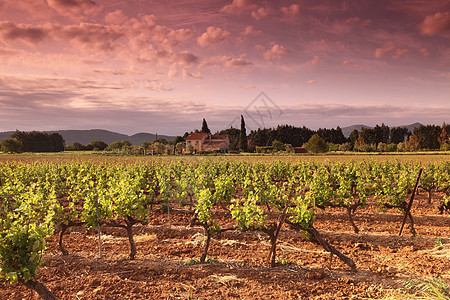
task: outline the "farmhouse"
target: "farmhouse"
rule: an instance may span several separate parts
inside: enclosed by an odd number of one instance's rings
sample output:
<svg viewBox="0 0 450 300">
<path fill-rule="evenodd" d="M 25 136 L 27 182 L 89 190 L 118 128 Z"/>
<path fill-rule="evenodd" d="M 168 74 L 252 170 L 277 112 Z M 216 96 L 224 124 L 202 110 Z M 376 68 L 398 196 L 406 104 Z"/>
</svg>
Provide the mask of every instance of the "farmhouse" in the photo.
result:
<svg viewBox="0 0 450 300">
<path fill-rule="evenodd" d="M 307 153 L 307 152 L 306 148 L 302 147 L 294 147 L 295 154 L 296 153 Z"/>
<path fill-rule="evenodd" d="M 190 146 L 194 153 L 203 152 L 211 152 L 215 151 L 226 152 L 228 149 L 230 144 L 228 135 L 213 135 L 206 133 L 192 133 L 186 137 L 186 151 L 190 151 Z"/>
</svg>

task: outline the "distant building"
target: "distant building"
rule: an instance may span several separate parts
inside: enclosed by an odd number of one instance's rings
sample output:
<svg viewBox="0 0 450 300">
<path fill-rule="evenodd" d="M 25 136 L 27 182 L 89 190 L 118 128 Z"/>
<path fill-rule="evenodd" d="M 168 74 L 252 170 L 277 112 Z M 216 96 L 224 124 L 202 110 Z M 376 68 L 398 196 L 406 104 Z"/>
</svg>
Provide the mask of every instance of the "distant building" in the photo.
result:
<svg viewBox="0 0 450 300">
<path fill-rule="evenodd" d="M 189 151 L 191 145 L 194 153 L 203 152 L 212 152 L 214 151 L 227 152 L 230 143 L 228 135 L 213 135 L 206 133 L 192 133 L 186 137 L 186 151 Z"/>
<path fill-rule="evenodd" d="M 294 152 L 297 153 L 307 153 L 307 149 L 304 147 L 294 147 Z"/>
</svg>

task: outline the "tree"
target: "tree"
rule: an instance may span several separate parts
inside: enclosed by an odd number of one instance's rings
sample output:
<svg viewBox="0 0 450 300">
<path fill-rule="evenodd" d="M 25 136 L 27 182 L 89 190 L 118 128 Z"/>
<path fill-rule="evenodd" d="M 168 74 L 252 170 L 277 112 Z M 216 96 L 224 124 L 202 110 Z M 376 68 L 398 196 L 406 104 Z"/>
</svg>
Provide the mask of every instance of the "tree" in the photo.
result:
<svg viewBox="0 0 450 300">
<path fill-rule="evenodd" d="M 229 150 L 233 150 L 235 151 L 239 150 L 240 130 L 235 128 L 231 128 L 233 127 L 227 129 L 216 133 L 216 135 L 228 135 L 230 141 Z"/>
<path fill-rule="evenodd" d="M 82 151 L 86 149 L 86 147 L 80 143 L 78 142 L 76 142 L 71 145 L 70 145 L 65 148 L 69 151 Z"/>
<path fill-rule="evenodd" d="M 336 129 L 332 129 L 320 128 L 317 132 L 321 138 L 323 138 L 326 142 L 336 144 L 341 144 L 346 142 L 346 139 L 339 125 Z"/>
<path fill-rule="evenodd" d="M 278 152 L 279 151 L 284 151 L 285 149 L 285 145 L 281 142 L 277 140 L 276 140 L 272 142 L 272 146 L 274 150 L 274 151 Z"/>
<path fill-rule="evenodd" d="M 347 140 L 344 135 L 341 128 L 338 125 L 335 130 L 333 128 L 333 140 L 332 142 L 336 144 L 341 144 L 346 143 Z"/>
<path fill-rule="evenodd" d="M 397 144 L 397 150 L 398 152 L 402 152 L 406 150 L 405 143 L 406 142 L 401 142 Z"/>
<path fill-rule="evenodd" d="M 22 145 L 22 150 L 25 152 L 59 152 L 64 151 L 65 147 L 65 142 L 62 136 L 58 133 L 49 133 L 33 131 L 31 132 L 22 132 L 17 130 L 12 136 L 12 138 L 18 140 Z"/>
<path fill-rule="evenodd" d="M 180 142 L 175 145 L 175 146 L 177 154 L 182 154 L 184 149 L 185 149 L 186 145 L 186 143 L 184 142 Z"/>
<path fill-rule="evenodd" d="M 414 128 L 414 135 L 417 136 L 419 143 L 419 148 L 422 149 L 439 149 L 440 147 L 438 139 L 442 131 L 442 129 L 438 126 L 434 125 L 430 125 L 424 126 L 425 125 L 421 125 L 418 127 Z"/>
<path fill-rule="evenodd" d="M 105 150 L 108 146 L 105 142 L 101 141 L 93 141 L 87 145 L 86 146 L 86 150 L 94 150 L 101 151 Z"/>
<path fill-rule="evenodd" d="M 409 137 L 408 141 L 405 142 L 405 149 L 409 151 L 416 151 L 420 149 L 420 143 L 419 138 L 415 135 L 413 135 Z"/>
<path fill-rule="evenodd" d="M 449 130 L 448 132 L 447 127 L 450 127 L 449 125 L 446 125 L 445 121 L 443 124 L 441 133 L 438 139 L 439 143 L 441 147 L 449 143 Z"/>
<path fill-rule="evenodd" d="M 143 149 L 148 150 L 150 147 L 152 143 L 147 141 L 144 141 L 141 146 Z"/>
<path fill-rule="evenodd" d="M 382 143 L 388 144 L 389 143 L 390 133 L 390 128 L 383 123 L 382 124 L 381 126 L 377 125 L 375 126 L 374 131 L 376 142 L 377 144 Z"/>
<path fill-rule="evenodd" d="M 397 150 L 397 144 L 393 143 L 391 143 L 387 145 L 387 147 L 386 151 L 389 152 L 396 152 Z"/>
<path fill-rule="evenodd" d="M 356 129 L 354 129 L 351 133 L 349 137 L 349 141 L 351 148 L 352 149 L 353 149 L 356 142 L 359 138 L 359 131 Z"/>
<path fill-rule="evenodd" d="M 382 142 L 380 142 L 379 144 L 378 142 L 377 151 L 382 152 L 386 152 L 388 149 L 387 144 Z"/>
<path fill-rule="evenodd" d="M 239 140 L 239 149 L 245 152 L 248 150 L 248 143 L 247 139 L 245 123 L 244 118 L 241 114 L 241 126 Z"/>
<path fill-rule="evenodd" d="M 48 138 L 50 145 L 50 149 L 48 149 L 52 152 L 61 152 L 65 150 L 65 141 L 60 133 L 51 133 L 48 137 Z"/>
<path fill-rule="evenodd" d="M 359 134 L 358 139 L 355 141 L 353 149 L 359 151 L 365 151 L 366 146 L 367 146 L 364 139 L 363 134 Z"/>
<path fill-rule="evenodd" d="M 294 147 L 290 144 L 286 144 L 285 147 L 285 151 L 289 153 L 294 153 L 295 151 Z"/>
<path fill-rule="evenodd" d="M 251 131 L 248 137 L 250 141 L 250 143 L 256 146 L 270 146 L 273 140 L 270 134 L 274 131 L 272 129 L 268 129 L 264 128 L 264 129 L 259 128 L 258 130 Z"/>
<path fill-rule="evenodd" d="M 315 132 L 305 127 L 296 127 L 289 125 L 280 125 L 275 128 L 267 128 L 251 131 L 248 137 L 249 143 L 255 146 L 270 146 L 275 139 L 285 144 L 290 144 L 295 147 L 299 147 L 308 141 Z"/>
<path fill-rule="evenodd" d="M 174 154 L 175 149 L 174 145 L 170 144 L 166 144 L 168 145 L 165 145 L 164 151 L 166 155 L 175 154 L 175 152 Z"/>
<path fill-rule="evenodd" d="M 165 144 L 159 142 L 155 142 L 154 144 L 153 142 L 153 147 L 156 153 L 160 154 L 164 154 L 165 148 L 166 148 Z"/>
<path fill-rule="evenodd" d="M 345 142 L 347 143 L 344 143 L 340 145 L 339 144 L 339 148 L 338 146 L 339 151 L 345 151 L 343 152 L 350 151 L 352 148 L 352 146 L 350 142 Z"/>
<path fill-rule="evenodd" d="M 22 152 L 22 146 L 20 142 L 18 140 L 14 139 L 4 139 L 1 144 L 1 148 L 2 152 L 7 153 L 18 153 Z"/>
<path fill-rule="evenodd" d="M 180 136 L 176 136 L 176 137 L 173 142 L 174 145 L 177 145 L 179 143 L 183 143 L 185 142 L 185 138 L 184 138 Z"/>
<path fill-rule="evenodd" d="M 167 145 L 169 142 L 165 139 L 160 137 L 160 138 L 155 139 L 153 142 L 153 144 L 158 143 L 156 142 L 161 143 L 163 143 L 161 144 Z"/>
<path fill-rule="evenodd" d="M 118 141 L 111 143 L 109 147 L 113 150 L 125 150 L 129 149 L 132 145 L 129 140 L 125 140 L 123 141 Z"/>
<path fill-rule="evenodd" d="M 405 127 L 392 127 L 390 131 L 390 142 L 396 144 L 405 142 L 406 139 L 410 133 L 409 130 Z"/>
<path fill-rule="evenodd" d="M 307 150 L 308 152 L 317 153 L 322 153 L 327 151 L 327 144 L 317 133 L 313 135 L 304 146 Z"/>
<path fill-rule="evenodd" d="M 209 128 L 208 127 L 206 120 L 203 118 L 202 126 L 201 131 L 201 133 L 206 133 L 211 134 L 211 132 Z"/>
</svg>

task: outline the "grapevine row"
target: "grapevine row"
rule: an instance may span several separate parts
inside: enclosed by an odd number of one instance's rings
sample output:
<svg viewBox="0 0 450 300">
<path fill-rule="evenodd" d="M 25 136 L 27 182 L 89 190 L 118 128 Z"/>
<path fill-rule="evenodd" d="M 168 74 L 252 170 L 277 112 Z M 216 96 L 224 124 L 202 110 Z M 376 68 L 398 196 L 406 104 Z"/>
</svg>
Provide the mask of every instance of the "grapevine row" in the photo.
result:
<svg viewBox="0 0 450 300">
<path fill-rule="evenodd" d="M 168 212 L 169 226 L 171 206 L 175 203 L 190 205 L 193 209 L 192 225 L 204 227 L 207 242 L 199 261 L 205 262 L 210 239 L 218 233 L 230 230 L 252 230 L 266 233 L 271 243 L 267 263 L 273 266 L 275 262 L 277 237 L 283 224 L 287 223 L 293 228 L 307 233 L 329 251 L 337 255 L 354 269 L 352 262 L 323 240 L 313 226 L 317 210 L 329 207 L 341 207 L 346 210 L 355 232 L 359 230 L 352 217 L 356 209 L 364 208 L 369 197 L 374 196 L 380 209 L 395 208 L 406 211 L 407 197 L 411 193 L 419 170 L 424 169 L 421 186 L 431 196 L 433 191 L 443 191 L 447 193 L 441 206 L 443 212 L 449 205 L 450 174 L 448 162 L 430 164 L 423 166 L 419 164 L 382 162 L 318 163 L 308 162 L 290 163 L 276 162 L 268 163 L 217 162 L 133 164 L 115 164 L 111 165 L 90 163 L 48 164 L 0 163 L 0 275 L 12 282 L 32 282 L 42 261 L 46 238 L 52 235 L 57 226 L 61 228 L 59 246 L 64 255 L 68 253 L 63 244 L 63 236 L 70 226 L 84 226 L 91 228 L 110 226 L 126 229 L 130 246 L 130 259 L 134 259 L 137 252 L 133 236 L 133 226 L 138 223 L 147 225 L 150 211 L 154 205 L 164 205 Z M 234 221 L 233 225 L 223 226 L 212 216 L 216 207 L 228 211 Z M 411 216 L 411 230 L 415 234 Z"/>
</svg>

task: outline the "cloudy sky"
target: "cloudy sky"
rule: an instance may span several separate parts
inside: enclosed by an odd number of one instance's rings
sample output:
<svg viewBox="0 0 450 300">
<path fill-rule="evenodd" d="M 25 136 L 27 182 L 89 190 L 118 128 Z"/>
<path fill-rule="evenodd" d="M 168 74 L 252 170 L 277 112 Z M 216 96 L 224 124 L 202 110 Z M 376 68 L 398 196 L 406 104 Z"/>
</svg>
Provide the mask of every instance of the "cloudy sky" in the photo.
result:
<svg viewBox="0 0 450 300">
<path fill-rule="evenodd" d="M 206 118 L 212 131 L 239 125 L 239 116 L 244 115 L 248 129 L 286 124 L 314 129 L 361 124 L 372 126 L 383 122 L 390 127 L 418 122 L 439 125 L 450 120 L 450 2 L 446 0 L 287 0 L 273 1 L 237 0 L 0 0 L 0 131 L 16 130 L 105 129 L 127 134 L 142 132 L 176 135 L 201 127 L 202 118 Z"/>
</svg>

